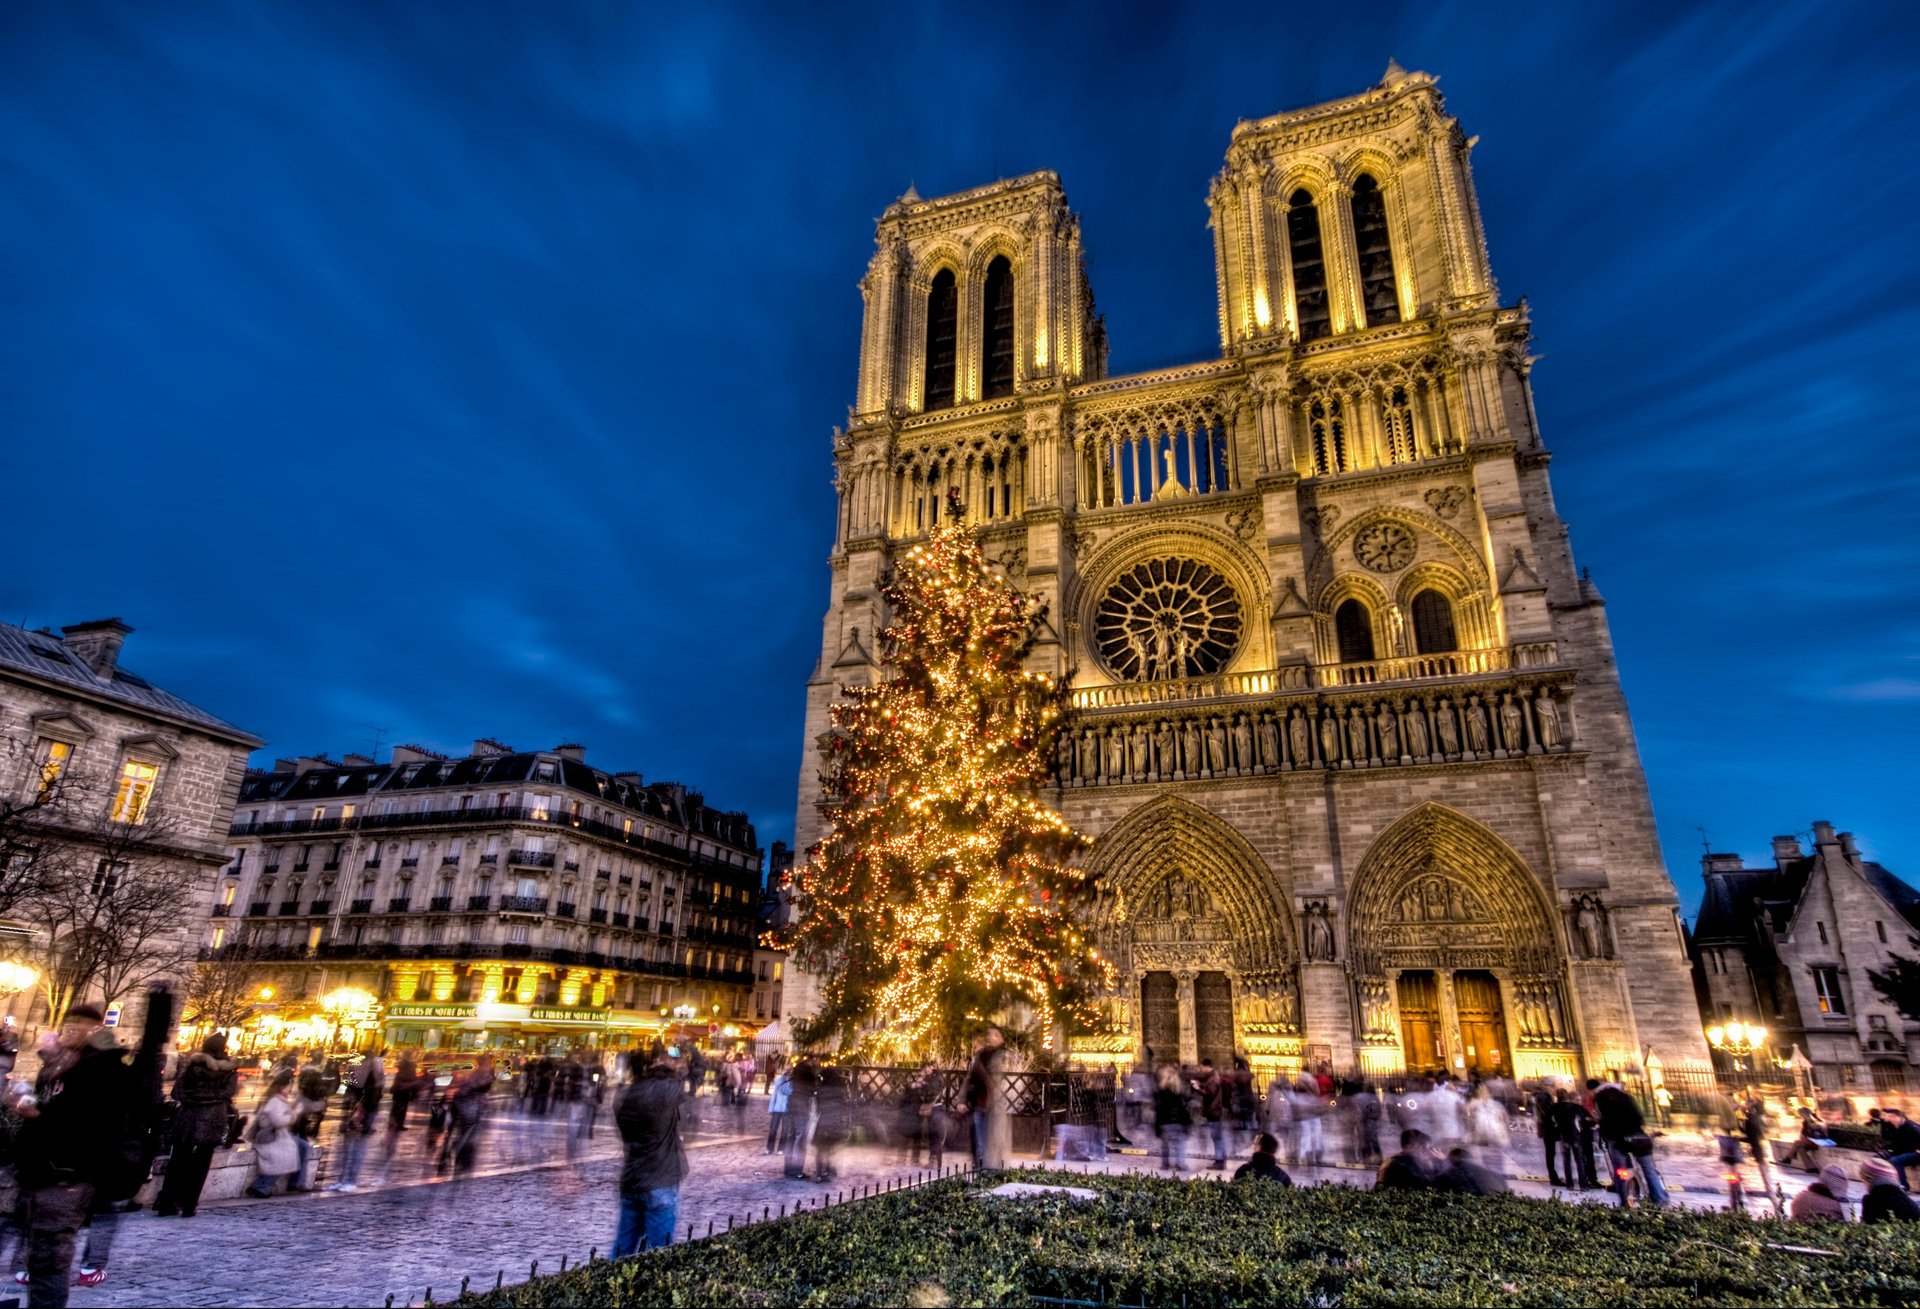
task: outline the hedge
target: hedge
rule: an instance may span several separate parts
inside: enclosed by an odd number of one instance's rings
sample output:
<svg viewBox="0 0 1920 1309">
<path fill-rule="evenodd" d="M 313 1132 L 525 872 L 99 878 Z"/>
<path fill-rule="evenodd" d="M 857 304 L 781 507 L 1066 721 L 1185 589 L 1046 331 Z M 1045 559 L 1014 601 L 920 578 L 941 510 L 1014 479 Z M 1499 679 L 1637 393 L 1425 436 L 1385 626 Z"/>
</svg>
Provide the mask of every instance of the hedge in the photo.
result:
<svg viewBox="0 0 1920 1309">
<path fill-rule="evenodd" d="M 1688 1210 L 1633 1210 L 1520 1198 L 1372 1192 L 1338 1185 L 1297 1189 L 1089 1174 L 1067 1180 L 1102 1193 L 1100 1201 L 983 1198 L 980 1185 L 956 1179 L 743 1229 L 615 1263 L 601 1262 L 462 1300 L 465 1305 L 512 1306 L 1031 1304 L 1031 1297 L 1138 1305 L 1512 1305 L 1910 1305 L 1920 1301 L 1920 1230 L 1906 1225 L 1783 1224 Z M 1058 1182 L 1060 1175 L 1012 1172 L 993 1179 Z M 1784 1244 L 1835 1252 L 1837 1258 L 1779 1248 Z"/>
</svg>

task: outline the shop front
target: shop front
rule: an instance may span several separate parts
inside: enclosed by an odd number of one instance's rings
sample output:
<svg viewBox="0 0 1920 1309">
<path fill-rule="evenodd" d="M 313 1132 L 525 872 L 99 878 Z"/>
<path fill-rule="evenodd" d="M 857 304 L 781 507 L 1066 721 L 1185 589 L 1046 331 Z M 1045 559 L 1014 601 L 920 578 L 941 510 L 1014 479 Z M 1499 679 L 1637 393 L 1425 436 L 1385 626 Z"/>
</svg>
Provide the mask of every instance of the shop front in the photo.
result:
<svg viewBox="0 0 1920 1309">
<path fill-rule="evenodd" d="M 386 1015 L 386 1039 L 389 1046 L 467 1051 L 490 1050 L 538 1055 L 562 1056 L 577 1048 L 618 1050 L 647 1045 L 664 1029 L 660 1018 L 634 1011 L 494 1002 L 402 1002 L 389 1005 Z"/>
</svg>

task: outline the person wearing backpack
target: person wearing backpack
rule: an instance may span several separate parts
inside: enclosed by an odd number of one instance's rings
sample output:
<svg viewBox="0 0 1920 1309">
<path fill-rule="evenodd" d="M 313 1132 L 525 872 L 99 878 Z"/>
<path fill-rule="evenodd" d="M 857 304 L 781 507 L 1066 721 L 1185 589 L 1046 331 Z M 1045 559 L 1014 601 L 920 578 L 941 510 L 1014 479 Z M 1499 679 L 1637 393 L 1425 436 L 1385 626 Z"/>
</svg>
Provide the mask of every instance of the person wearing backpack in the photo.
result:
<svg viewBox="0 0 1920 1309">
<path fill-rule="evenodd" d="M 1615 1189 L 1623 1208 L 1630 1204 L 1629 1187 L 1636 1167 L 1644 1181 L 1649 1204 L 1658 1207 L 1668 1203 L 1669 1197 L 1653 1159 L 1654 1142 L 1647 1132 L 1643 1114 L 1633 1098 L 1618 1082 L 1607 1082 L 1594 1088 L 1593 1095 L 1599 1137 L 1609 1159 Z"/>
</svg>

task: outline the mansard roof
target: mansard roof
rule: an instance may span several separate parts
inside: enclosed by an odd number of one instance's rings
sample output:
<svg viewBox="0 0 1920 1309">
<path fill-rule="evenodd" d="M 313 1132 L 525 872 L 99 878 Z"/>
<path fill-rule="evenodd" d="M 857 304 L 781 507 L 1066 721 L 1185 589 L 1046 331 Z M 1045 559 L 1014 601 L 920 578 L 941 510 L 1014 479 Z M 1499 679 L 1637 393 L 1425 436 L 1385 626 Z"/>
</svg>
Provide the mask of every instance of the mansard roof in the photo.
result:
<svg viewBox="0 0 1920 1309">
<path fill-rule="evenodd" d="M 1697 942 L 1748 940 L 1752 922 L 1764 912 L 1773 931 L 1784 931 L 1798 906 L 1820 856 L 1816 854 L 1788 860 L 1778 867 L 1708 870 L 1705 875 L 1705 891 L 1692 934 Z M 1878 863 L 1861 859 L 1855 866 L 1867 882 L 1915 929 L 1920 931 L 1920 892 Z"/>
<path fill-rule="evenodd" d="M 637 774 L 611 775 L 572 758 L 539 752 L 516 753 L 369 765 L 318 767 L 297 771 L 252 771 L 245 777 L 239 801 L 242 805 L 267 802 L 320 803 L 330 799 L 457 789 L 471 790 L 528 783 L 550 785 L 673 825 L 744 851 L 755 850 L 755 829 L 743 814 L 718 811 L 706 805 L 702 796 L 674 782 L 643 783 Z"/>
<path fill-rule="evenodd" d="M 0 623 L 0 668 L 92 698 L 181 724 L 251 748 L 265 744 L 262 740 L 117 665 L 105 678 L 82 661 L 57 635 Z"/>
</svg>

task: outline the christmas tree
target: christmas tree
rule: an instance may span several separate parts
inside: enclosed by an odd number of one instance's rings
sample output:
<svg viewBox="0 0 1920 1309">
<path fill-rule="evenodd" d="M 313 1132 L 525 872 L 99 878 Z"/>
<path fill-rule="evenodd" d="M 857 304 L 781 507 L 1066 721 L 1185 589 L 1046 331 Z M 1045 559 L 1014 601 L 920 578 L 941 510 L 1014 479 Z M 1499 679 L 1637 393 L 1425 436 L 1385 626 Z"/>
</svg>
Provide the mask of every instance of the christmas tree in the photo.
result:
<svg viewBox="0 0 1920 1309">
<path fill-rule="evenodd" d="M 880 584 L 892 623 L 883 634 L 877 684 L 847 689 L 832 711 L 834 729 L 823 741 L 823 812 L 832 830 L 795 877 L 796 921 L 783 938 L 798 964 L 822 977 L 823 1009 L 800 1033 L 809 1042 L 836 1042 L 844 1057 L 879 1060 L 954 1053 L 993 1017 L 1024 1005 L 1038 1033 L 1051 1034 L 1058 1020 L 1076 1029 L 1093 1019 L 1090 1000 L 1112 977 L 1075 916 L 1092 894 L 1087 874 L 1066 862 L 1091 843 L 1042 801 L 1065 712 L 1065 688 L 1022 667 L 1041 620 L 1042 605 L 993 572 L 960 516 L 956 496 L 946 520 Z"/>
</svg>

